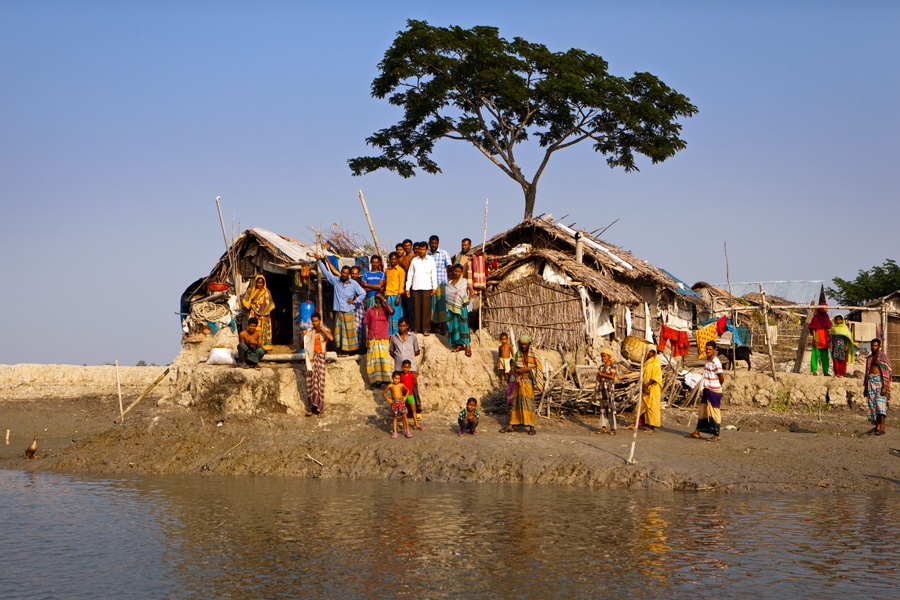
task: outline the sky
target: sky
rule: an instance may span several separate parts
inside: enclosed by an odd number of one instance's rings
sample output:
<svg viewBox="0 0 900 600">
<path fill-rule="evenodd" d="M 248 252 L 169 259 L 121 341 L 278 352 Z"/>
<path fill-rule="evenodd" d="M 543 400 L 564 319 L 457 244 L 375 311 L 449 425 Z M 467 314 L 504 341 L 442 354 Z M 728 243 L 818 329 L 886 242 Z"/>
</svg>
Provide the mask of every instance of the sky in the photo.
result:
<svg viewBox="0 0 900 600">
<path fill-rule="evenodd" d="M 700 112 L 682 123 L 686 149 L 662 164 L 639 162 L 640 172 L 613 170 L 585 144 L 555 154 L 540 181 L 535 213 L 550 213 L 589 231 L 617 221 L 602 237 L 688 282 L 726 280 L 725 243 L 733 282 L 847 279 L 900 254 L 897 233 L 900 120 L 900 35 L 900 3 L 885 1 L 592 1 L 396 2 L 157 1 L 151 2 L 0 0 L 0 202 L 4 329 L 0 363 L 168 364 L 180 350 L 179 297 L 190 283 L 209 272 L 225 248 L 214 200 L 219 195 L 228 230 L 259 226 L 306 242 L 314 239 L 310 227 L 326 228 L 334 222 L 369 236 L 356 190 L 363 189 L 381 245 L 438 234 L 446 250 L 455 251 L 462 236 L 481 239 L 485 199 L 489 200 L 488 238 L 519 223 L 525 210 L 521 188 L 471 147 L 454 141 L 438 142 L 434 155 L 443 173 L 405 179 L 386 171 L 353 178 L 346 159 L 373 153 L 364 138 L 399 119 L 400 110 L 369 94 L 379 60 L 409 18 L 440 26 L 495 25 L 504 38 L 521 37 L 559 52 L 576 47 L 604 57 L 615 76 L 648 71 L 691 99 Z"/>
</svg>

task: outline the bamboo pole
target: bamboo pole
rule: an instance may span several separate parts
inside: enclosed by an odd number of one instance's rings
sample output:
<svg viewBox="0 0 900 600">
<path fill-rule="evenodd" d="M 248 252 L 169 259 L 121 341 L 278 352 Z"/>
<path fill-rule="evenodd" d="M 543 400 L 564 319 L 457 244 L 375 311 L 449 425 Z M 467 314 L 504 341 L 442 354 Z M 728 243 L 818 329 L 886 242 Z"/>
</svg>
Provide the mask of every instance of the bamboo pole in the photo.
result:
<svg viewBox="0 0 900 600">
<path fill-rule="evenodd" d="M 728 256 L 727 251 L 727 241 L 724 241 L 724 250 L 726 266 L 726 279 L 728 287 L 728 291 L 729 297 L 733 299 L 733 295 L 730 280 L 730 273 Z M 734 338 L 734 329 L 732 332 L 732 360 L 730 361 L 730 365 L 732 372 L 732 377 L 736 380 L 736 353 L 737 347 Z M 734 311 L 734 307 L 732 304 L 732 324 L 735 329 L 738 326 L 736 316 L 736 311 Z"/>
<path fill-rule="evenodd" d="M 318 268 L 317 279 L 317 311 L 324 315 L 324 310 L 322 305 L 323 299 L 322 280 L 325 274 L 321 273 L 321 268 Z M 322 241 L 322 234 L 317 231 L 316 234 L 316 257 L 323 256 Z M 324 257 L 320 260 L 324 261 L 329 260 Z"/>
<path fill-rule="evenodd" d="M 235 295 L 239 295 L 240 291 L 238 287 L 237 271 L 233 253 L 233 245 L 230 245 L 228 241 L 220 204 L 220 196 L 216 196 L 215 200 L 216 204 L 224 241 L 226 248 L 226 254 L 228 255 L 231 266 L 232 274 L 232 283 Z"/>
<path fill-rule="evenodd" d="M 379 244 L 368 208 L 362 190 L 358 190 L 358 195 L 363 207 L 368 224 L 373 240 L 377 253 L 384 259 L 386 258 Z"/>
<path fill-rule="evenodd" d="M 642 355 L 638 385 L 637 402 L 634 425 L 634 431 L 629 456 L 627 460 L 627 464 L 635 464 L 633 459 L 634 457 L 641 410 L 643 378 L 644 365 L 649 345 L 648 344 L 644 344 Z"/>
<path fill-rule="evenodd" d="M 777 382 L 773 350 L 772 347 L 771 338 L 769 332 L 767 301 L 766 293 L 761 282 L 759 284 L 759 288 L 762 299 L 763 308 L 765 341 L 769 357 L 773 380 Z"/>
<path fill-rule="evenodd" d="M 170 371 L 170 367 L 167 367 L 163 373 L 153 382 L 149 385 L 141 395 L 128 407 L 123 411 L 122 415 L 122 419 L 124 419 L 124 415 L 126 414 L 147 396 L 153 388 L 155 388 Z"/>
<path fill-rule="evenodd" d="M 117 387 L 118 397 L 120 412 L 121 419 L 122 425 L 124 422 L 124 416 L 122 394 L 120 381 L 119 368 L 119 364 L 117 359 L 115 362 L 115 368 Z"/>
<path fill-rule="evenodd" d="M 488 218 L 488 205 L 489 199 L 486 197 L 483 232 L 483 242 L 481 250 L 484 255 L 485 267 L 485 278 L 486 280 L 487 264 L 487 257 L 485 253 Z M 479 305 L 478 318 L 478 332 L 479 344 L 482 340 L 482 315 L 484 307 L 484 294 L 482 293 Z"/>
</svg>

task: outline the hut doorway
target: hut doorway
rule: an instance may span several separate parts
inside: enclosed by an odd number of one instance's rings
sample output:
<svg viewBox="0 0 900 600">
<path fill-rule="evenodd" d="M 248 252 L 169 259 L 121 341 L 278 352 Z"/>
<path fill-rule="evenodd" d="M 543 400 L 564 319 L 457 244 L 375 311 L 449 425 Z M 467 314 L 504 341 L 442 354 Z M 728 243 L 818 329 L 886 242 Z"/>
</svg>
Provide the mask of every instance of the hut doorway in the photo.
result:
<svg viewBox="0 0 900 600">
<path fill-rule="evenodd" d="M 267 287 L 272 295 L 275 308 L 271 314 L 272 322 L 272 332 L 273 344 L 288 346 L 293 343 L 292 294 L 291 288 L 293 281 L 292 275 L 283 275 L 275 273 L 265 273 Z"/>
</svg>

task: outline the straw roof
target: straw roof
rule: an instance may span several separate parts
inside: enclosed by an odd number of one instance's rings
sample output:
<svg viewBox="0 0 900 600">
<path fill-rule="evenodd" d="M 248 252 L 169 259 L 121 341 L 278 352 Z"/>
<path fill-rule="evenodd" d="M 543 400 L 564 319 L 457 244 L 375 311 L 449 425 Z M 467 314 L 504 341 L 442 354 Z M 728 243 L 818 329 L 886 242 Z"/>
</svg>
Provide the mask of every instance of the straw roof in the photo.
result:
<svg viewBox="0 0 900 600">
<path fill-rule="evenodd" d="M 583 242 L 583 256 L 588 268 L 609 278 L 614 277 L 628 281 L 641 281 L 660 287 L 670 289 L 692 303 L 702 304 L 703 300 L 695 295 L 686 285 L 672 277 L 665 271 L 637 258 L 630 253 L 614 245 L 592 237 L 588 232 L 574 229 L 553 220 L 552 216 L 544 216 L 525 220 L 514 227 L 489 239 L 484 246 L 486 253 L 503 255 L 520 243 L 527 242 L 536 247 L 536 236 L 551 249 L 573 252 L 576 242 L 576 233 L 580 236 Z"/>
<path fill-rule="evenodd" d="M 619 283 L 609 277 L 574 260 L 571 256 L 559 251 L 542 248 L 538 248 L 526 253 L 511 254 L 500 258 L 501 265 L 497 270 L 490 272 L 490 280 L 494 281 L 503 279 L 511 272 L 525 263 L 535 261 L 546 261 L 567 275 L 572 281 L 573 285 L 577 282 L 584 286 L 587 290 L 602 296 L 613 302 L 628 305 L 636 305 L 644 300 L 629 287 Z"/>
<path fill-rule="evenodd" d="M 273 272 L 286 273 L 289 268 L 302 264 L 313 262 L 315 250 L 313 246 L 261 228 L 251 228 L 240 234 L 233 244 L 233 251 L 238 264 L 252 262 L 258 270 Z M 231 279 L 229 258 L 226 252 L 217 262 L 207 279 L 211 281 L 226 281 Z"/>
</svg>

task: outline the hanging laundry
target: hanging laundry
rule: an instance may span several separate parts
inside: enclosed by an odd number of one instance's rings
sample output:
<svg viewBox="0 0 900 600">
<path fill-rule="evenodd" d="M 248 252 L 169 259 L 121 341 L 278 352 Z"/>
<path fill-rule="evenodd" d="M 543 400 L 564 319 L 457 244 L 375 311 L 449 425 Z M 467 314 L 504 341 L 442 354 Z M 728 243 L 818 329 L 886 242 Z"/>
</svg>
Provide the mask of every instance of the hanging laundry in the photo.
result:
<svg viewBox="0 0 900 600">
<path fill-rule="evenodd" d="M 728 326 L 728 322 L 729 320 L 726 315 L 721 316 L 716 322 L 716 335 L 721 336 L 726 330 L 730 330 Z"/>
<path fill-rule="evenodd" d="M 778 325 L 767 325 L 767 329 L 770 343 L 774 345 L 777 344 L 778 332 Z"/>
<path fill-rule="evenodd" d="M 733 333 L 733 343 L 734 347 L 745 346 L 750 347 L 750 331 L 748 326 L 739 326 L 734 328 Z"/>
<path fill-rule="evenodd" d="M 660 353 L 664 352 L 668 341 L 673 341 L 673 351 L 672 356 L 677 357 L 687 355 L 690 344 L 688 332 L 676 329 L 663 324 L 660 330 L 660 342 L 658 348 Z"/>
<path fill-rule="evenodd" d="M 707 342 L 716 340 L 717 334 L 717 324 L 712 324 L 695 332 L 695 337 L 697 345 L 698 355 L 698 359 L 702 359 L 705 358 L 705 347 Z"/>
</svg>

